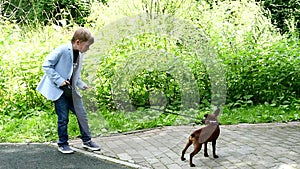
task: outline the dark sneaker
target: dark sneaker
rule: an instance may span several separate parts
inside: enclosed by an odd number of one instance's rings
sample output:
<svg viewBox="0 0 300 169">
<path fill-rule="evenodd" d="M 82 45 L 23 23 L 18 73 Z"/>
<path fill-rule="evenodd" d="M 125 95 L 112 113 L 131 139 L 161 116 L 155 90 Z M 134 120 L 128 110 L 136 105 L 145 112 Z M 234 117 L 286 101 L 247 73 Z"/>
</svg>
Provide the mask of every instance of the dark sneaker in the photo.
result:
<svg viewBox="0 0 300 169">
<path fill-rule="evenodd" d="M 89 142 L 83 142 L 82 146 L 84 146 L 82 147 L 93 151 L 99 151 L 100 149 L 100 147 L 93 142 L 91 141 L 87 141 Z"/>
<path fill-rule="evenodd" d="M 74 153 L 74 150 L 71 149 L 69 145 L 60 145 L 58 148 L 59 151 L 64 154 L 69 154 Z"/>
</svg>

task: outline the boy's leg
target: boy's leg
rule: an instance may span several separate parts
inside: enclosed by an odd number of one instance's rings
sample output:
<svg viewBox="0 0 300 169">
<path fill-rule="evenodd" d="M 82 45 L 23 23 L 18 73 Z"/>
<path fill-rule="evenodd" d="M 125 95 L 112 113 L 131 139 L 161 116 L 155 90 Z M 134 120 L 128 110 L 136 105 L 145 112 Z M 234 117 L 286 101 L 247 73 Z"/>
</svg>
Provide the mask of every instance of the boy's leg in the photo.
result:
<svg viewBox="0 0 300 169">
<path fill-rule="evenodd" d="M 58 143 L 59 146 L 64 145 L 68 145 L 68 132 L 69 112 L 69 107 L 67 98 L 63 95 L 58 99 L 59 100 L 54 101 L 55 106 L 55 110 L 58 116 L 58 121 L 57 119 L 58 127 L 58 134 L 59 138 Z"/>
<path fill-rule="evenodd" d="M 73 97 L 73 106 L 70 107 L 71 111 L 76 115 L 80 130 L 81 134 L 81 138 L 83 142 L 86 142 L 91 140 L 91 134 L 88 123 L 87 113 L 85 108 L 83 104 L 82 98 L 78 96 L 76 98 L 76 93 Z"/>
<path fill-rule="evenodd" d="M 87 149 L 94 151 L 99 151 L 100 149 L 100 147 L 98 145 L 91 141 L 91 134 L 88 123 L 87 113 L 83 104 L 83 102 L 80 96 L 75 97 L 77 96 L 75 95 L 77 94 L 73 95 L 73 106 L 71 110 L 75 113 L 80 128 L 81 136 L 82 136 L 81 138 L 83 142 L 82 146 Z"/>
</svg>

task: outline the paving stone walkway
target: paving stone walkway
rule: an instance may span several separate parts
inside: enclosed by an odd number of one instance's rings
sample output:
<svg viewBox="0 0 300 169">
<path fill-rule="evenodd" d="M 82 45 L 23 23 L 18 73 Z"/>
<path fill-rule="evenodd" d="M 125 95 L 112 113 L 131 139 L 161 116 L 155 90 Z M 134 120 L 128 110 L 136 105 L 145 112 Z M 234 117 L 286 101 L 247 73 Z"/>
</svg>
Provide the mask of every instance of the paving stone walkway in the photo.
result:
<svg viewBox="0 0 300 169">
<path fill-rule="evenodd" d="M 203 153 L 203 149 L 194 157 L 193 161 L 196 166 L 195 168 L 207 169 L 211 168 L 216 169 L 270 169 L 300 169 L 300 122 L 292 122 L 288 123 L 279 123 L 251 125 L 250 124 L 232 125 L 221 125 L 221 133 L 217 142 L 217 151 L 218 159 L 212 159 L 211 144 L 208 145 L 208 151 L 210 157 L 204 157 Z M 174 169 L 189 168 L 189 154 L 194 149 L 191 145 L 185 155 L 187 161 L 180 161 L 181 152 L 184 147 L 191 132 L 200 127 L 198 126 L 173 126 L 160 128 L 128 134 L 123 134 L 107 137 L 100 137 L 92 139 L 102 147 L 101 151 L 92 153 L 104 157 L 108 157 L 127 164 L 135 164 L 130 167 L 139 168 Z M 81 140 L 74 140 L 70 142 L 74 148 L 81 149 Z"/>
</svg>

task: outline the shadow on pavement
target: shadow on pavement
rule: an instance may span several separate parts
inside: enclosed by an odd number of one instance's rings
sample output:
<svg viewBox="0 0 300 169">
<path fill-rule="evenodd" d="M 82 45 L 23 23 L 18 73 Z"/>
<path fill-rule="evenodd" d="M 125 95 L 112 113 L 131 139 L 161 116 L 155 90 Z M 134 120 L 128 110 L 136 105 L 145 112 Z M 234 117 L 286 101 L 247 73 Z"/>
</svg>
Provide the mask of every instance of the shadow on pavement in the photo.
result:
<svg viewBox="0 0 300 169">
<path fill-rule="evenodd" d="M 53 146 L 45 144 L 0 144 L 0 169 L 61 169 L 87 169 L 85 168 L 92 169 L 124 169 L 129 167 L 123 166 L 106 161 L 99 159 L 95 157 L 91 157 L 78 152 L 76 152 L 73 154 L 62 154 Z"/>
</svg>

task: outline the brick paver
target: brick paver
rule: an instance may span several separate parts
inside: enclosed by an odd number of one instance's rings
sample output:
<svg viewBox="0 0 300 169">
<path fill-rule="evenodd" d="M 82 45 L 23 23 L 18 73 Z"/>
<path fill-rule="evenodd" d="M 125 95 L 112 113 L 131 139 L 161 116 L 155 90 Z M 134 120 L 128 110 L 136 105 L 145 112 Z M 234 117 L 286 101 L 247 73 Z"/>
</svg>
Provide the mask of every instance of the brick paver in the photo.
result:
<svg viewBox="0 0 300 169">
<path fill-rule="evenodd" d="M 203 149 L 194 157 L 193 161 L 197 168 L 206 169 L 210 168 L 217 169 L 263 169 L 268 168 L 281 169 L 300 168 L 300 122 L 293 122 L 289 123 L 279 123 L 251 125 L 247 124 L 241 125 L 221 125 L 221 133 L 217 143 L 217 151 L 218 159 L 212 159 L 211 144 L 208 145 L 208 152 L 211 156 L 207 158 L 203 156 Z M 101 155 L 110 157 L 131 163 L 137 164 L 146 168 L 165 169 L 189 168 L 189 154 L 193 149 L 192 145 L 185 154 L 187 161 L 180 161 L 181 152 L 185 145 L 189 135 L 192 131 L 200 127 L 198 126 L 173 126 L 171 127 L 166 127 L 129 134 L 123 134 L 114 136 L 93 138 L 93 140 L 102 146 L 102 150 L 98 152 L 93 152 Z M 71 143 L 72 147 L 81 148 L 81 144 L 80 140 L 73 140 Z"/>
</svg>

